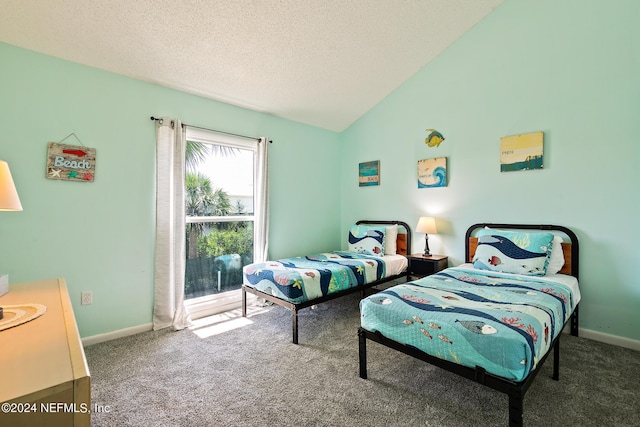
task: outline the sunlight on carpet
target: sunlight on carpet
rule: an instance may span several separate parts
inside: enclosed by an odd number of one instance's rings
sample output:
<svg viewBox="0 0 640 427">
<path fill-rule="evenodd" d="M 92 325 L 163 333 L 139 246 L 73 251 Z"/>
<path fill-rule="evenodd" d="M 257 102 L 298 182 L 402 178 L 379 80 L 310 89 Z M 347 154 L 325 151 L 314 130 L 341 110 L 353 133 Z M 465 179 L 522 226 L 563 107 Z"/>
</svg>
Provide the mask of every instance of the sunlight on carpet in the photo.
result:
<svg viewBox="0 0 640 427">
<path fill-rule="evenodd" d="M 227 332 L 253 324 L 249 317 L 262 313 L 266 313 L 268 309 L 260 307 L 248 307 L 247 317 L 242 317 L 240 310 L 233 310 L 218 314 L 194 320 L 189 328 L 195 335 L 202 339 Z"/>
</svg>

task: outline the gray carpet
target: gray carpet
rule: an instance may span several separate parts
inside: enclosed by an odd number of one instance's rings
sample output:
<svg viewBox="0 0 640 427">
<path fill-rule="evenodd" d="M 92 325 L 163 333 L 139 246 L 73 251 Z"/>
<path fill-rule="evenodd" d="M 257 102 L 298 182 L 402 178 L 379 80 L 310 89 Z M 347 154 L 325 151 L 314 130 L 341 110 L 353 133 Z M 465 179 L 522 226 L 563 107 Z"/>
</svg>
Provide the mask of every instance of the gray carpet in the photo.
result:
<svg viewBox="0 0 640 427">
<path fill-rule="evenodd" d="M 507 396 L 372 342 L 368 343 L 368 380 L 359 379 L 357 328 L 359 324 L 358 294 L 300 311 L 300 346 L 291 344 L 290 311 L 274 306 L 250 317 L 251 324 L 214 335 L 208 329 L 148 332 L 90 346 L 85 349 L 92 378 L 92 403 L 104 411 L 92 414 L 92 426 L 455 426 L 506 426 L 508 422 Z M 530 426 L 640 426 L 640 352 L 565 334 L 562 339 L 560 381 L 551 380 L 553 360 L 551 356 L 527 393 L 524 402 L 524 424 Z M 236 324 L 238 320 L 221 323 Z"/>
</svg>

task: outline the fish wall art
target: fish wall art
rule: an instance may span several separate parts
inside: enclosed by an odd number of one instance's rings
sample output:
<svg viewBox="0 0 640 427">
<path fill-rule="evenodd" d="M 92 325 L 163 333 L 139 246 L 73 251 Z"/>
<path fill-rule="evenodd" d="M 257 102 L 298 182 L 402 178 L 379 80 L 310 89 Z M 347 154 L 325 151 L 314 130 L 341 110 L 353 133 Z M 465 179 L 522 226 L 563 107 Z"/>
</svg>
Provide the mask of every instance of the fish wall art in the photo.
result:
<svg viewBox="0 0 640 427">
<path fill-rule="evenodd" d="M 443 135 L 441 133 L 434 129 L 427 129 L 425 130 L 430 133 L 428 135 L 425 139 L 425 144 L 429 147 L 438 147 L 445 139 Z"/>
</svg>

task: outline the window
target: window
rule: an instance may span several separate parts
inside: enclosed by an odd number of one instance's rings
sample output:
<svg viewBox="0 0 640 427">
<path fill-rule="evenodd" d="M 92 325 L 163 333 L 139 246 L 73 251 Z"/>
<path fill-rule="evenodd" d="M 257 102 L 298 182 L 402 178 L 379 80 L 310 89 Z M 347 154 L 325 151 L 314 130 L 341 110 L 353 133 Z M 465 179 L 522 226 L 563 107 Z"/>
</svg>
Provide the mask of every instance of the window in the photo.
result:
<svg viewBox="0 0 640 427">
<path fill-rule="evenodd" d="M 193 319 L 236 308 L 240 305 L 242 278 L 242 268 L 254 260 L 255 190 L 257 140 L 238 137 L 187 127 L 186 135 L 185 174 L 186 236 L 185 304 Z"/>
</svg>

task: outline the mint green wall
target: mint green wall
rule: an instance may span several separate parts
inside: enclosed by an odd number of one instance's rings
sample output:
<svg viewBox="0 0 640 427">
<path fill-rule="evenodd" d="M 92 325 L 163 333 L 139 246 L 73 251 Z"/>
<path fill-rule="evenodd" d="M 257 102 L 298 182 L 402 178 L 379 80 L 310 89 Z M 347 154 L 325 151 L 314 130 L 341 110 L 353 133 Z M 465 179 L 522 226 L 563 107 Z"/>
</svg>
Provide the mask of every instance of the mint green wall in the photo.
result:
<svg viewBox="0 0 640 427">
<path fill-rule="evenodd" d="M 640 4 L 634 0 L 603 1 L 539 1 L 509 0 L 341 135 L 49 57 L 0 43 L 0 158 L 9 162 L 25 211 L 0 214 L 0 273 L 9 273 L 12 282 L 66 277 L 82 337 L 86 337 L 151 322 L 152 303 L 154 223 L 154 128 L 149 115 L 179 116 L 186 123 L 252 135 L 266 135 L 274 140 L 270 150 L 271 206 L 270 258 L 333 249 L 343 243 L 343 231 L 358 218 L 400 218 L 414 226 L 422 214 L 436 215 L 440 233 L 429 241 L 434 252 L 449 254 L 452 265 L 463 261 L 463 234 L 469 225 L 478 221 L 552 223 L 571 226 L 581 238 L 581 328 L 640 340 L 640 291 L 637 241 L 640 236 L 639 170 L 640 100 L 640 30 L 635 27 L 640 17 Z M 46 142 L 58 141 L 74 131 L 86 145 L 97 149 L 96 182 L 89 184 L 45 180 Z M 545 170 L 499 173 L 499 137 L 535 131 L 545 131 Z M 417 189 L 416 160 L 443 156 L 448 158 L 449 186 L 441 189 Z M 357 187 L 357 163 L 381 159 L 381 186 L 361 189 Z M 428 148 L 422 143 L 430 126 L 439 130 L 448 138 L 439 148 Z M 82 290 L 94 291 L 94 305 L 81 306 L 78 299 Z M 423 236 L 415 234 L 414 252 L 422 249 Z M 339 154 L 342 160 L 338 174 L 331 166 Z M 313 239 L 294 239 L 308 234 L 313 223 Z"/>
<path fill-rule="evenodd" d="M 419 216 L 428 214 L 437 217 L 440 234 L 430 240 L 432 251 L 449 255 L 452 265 L 464 261 L 464 233 L 469 225 L 480 222 L 556 223 L 570 227 L 578 234 L 581 246 L 581 327 L 593 331 L 640 340 L 640 269 L 638 245 L 640 238 L 640 142 L 640 2 L 633 0 L 507 1 L 342 134 L 342 229 L 360 217 L 400 218 L 415 227 Z M 544 170 L 499 173 L 499 141 L 500 137 L 544 130 Z M 417 190 L 417 160 L 443 156 L 448 158 L 448 187 Z M 358 162 L 381 160 L 381 186 L 360 189 L 357 184 Z M 428 148 L 423 142 L 426 128 L 436 128 L 447 138 L 439 148 Z M 423 234 L 416 234 L 413 249 L 419 252 L 424 246 Z"/>
<path fill-rule="evenodd" d="M 16 213 L 0 213 L 0 273 L 8 273 L 12 283 L 55 277 L 66 278 L 81 336 L 91 336 L 151 322 L 152 311 L 155 202 L 155 129 L 150 115 L 178 117 L 186 123 L 249 135 L 266 135 L 274 141 L 270 148 L 271 230 L 270 257 L 279 257 L 332 249 L 340 245 L 339 215 L 326 215 L 326 200 L 333 200 L 340 184 L 339 174 L 327 173 L 327 166 L 339 153 L 339 134 L 198 97 L 21 49 L 0 43 L 0 158 L 9 163 L 25 211 Z M 45 180 L 47 143 L 59 141 L 74 131 L 84 145 L 97 149 L 95 183 L 84 183 Z M 85 290 L 94 292 L 94 305 L 80 306 L 80 293 Z M 310 223 L 314 225 L 315 239 L 295 240 L 295 236 L 308 235 Z M 64 143 L 79 144 L 72 136 Z"/>
</svg>

